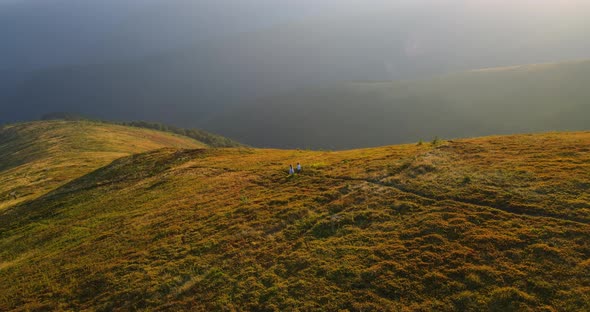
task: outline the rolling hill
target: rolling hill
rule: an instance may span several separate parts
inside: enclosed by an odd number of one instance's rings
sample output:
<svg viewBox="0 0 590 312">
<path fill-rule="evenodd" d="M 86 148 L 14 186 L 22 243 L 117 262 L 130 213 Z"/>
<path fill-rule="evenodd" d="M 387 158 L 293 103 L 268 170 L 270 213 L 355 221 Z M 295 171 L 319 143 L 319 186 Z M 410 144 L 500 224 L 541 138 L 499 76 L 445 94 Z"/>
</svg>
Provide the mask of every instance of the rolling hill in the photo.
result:
<svg viewBox="0 0 590 312">
<path fill-rule="evenodd" d="M 524 133 L 559 130 L 587 130 L 590 120 L 590 61 L 583 60 L 562 63 L 529 65 L 475 70 L 446 75 L 428 79 L 407 81 L 365 82 L 343 83 L 325 87 L 304 88 L 278 96 L 262 99 L 255 105 L 229 110 L 213 119 L 206 128 L 254 146 L 293 148 L 319 148 L 342 149 L 385 145 L 432 139 L 436 136 L 450 138 L 499 134 Z"/>
<path fill-rule="evenodd" d="M 206 148 L 207 145 L 190 138 L 158 131 L 85 121 L 44 121 L 4 126 L 0 127 L 0 211 L 7 207 L 34 199 L 65 184 L 78 177 L 91 172 L 110 163 L 115 159 L 133 154 L 166 147 L 183 148 Z"/>
<path fill-rule="evenodd" d="M 124 157 L 88 174 L 80 172 L 77 178 L 49 193 L 0 212 L 0 310 L 161 310 L 247 310 L 270 311 L 300 310 L 351 311 L 582 311 L 590 308 L 590 131 L 489 137 L 334 152 L 250 149 L 188 149 L 166 148 Z M 304 173 L 287 177 L 287 165 L 301 161 Z M 23 167 L 35 160 L 22 159 Z M 17 139 L 3 139 L 11 145 Z M 110 144 L 106 137 L 100 144 Z"/>
</svg>

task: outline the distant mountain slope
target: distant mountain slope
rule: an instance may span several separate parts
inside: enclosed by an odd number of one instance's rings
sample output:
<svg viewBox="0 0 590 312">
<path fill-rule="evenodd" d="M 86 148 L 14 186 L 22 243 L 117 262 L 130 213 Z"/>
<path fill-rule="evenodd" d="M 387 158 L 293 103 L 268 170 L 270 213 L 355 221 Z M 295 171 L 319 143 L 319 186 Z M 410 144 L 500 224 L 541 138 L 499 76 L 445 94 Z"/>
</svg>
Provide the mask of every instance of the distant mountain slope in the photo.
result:
<svg viewBox="0 0 590 312">
<path fill-rule="evenodd" d="M 356 311 L 589 311 L 590 257 L 590 132 L 479 138 L 432 144 L 394 146 L 339 152 L 239 149 L 181 150 L 167 149 L 126 157 L 70 183 L 37 200 L 5 211 L 0 219 L 0 310 L 231 310 L 276 311 L 297 310 Z M 287 178 L 286 166 L 299 161 L 305 166 L 302 174 Z"/>
<path fill-rule="evenodd" d="M 125 126 L 148 129 L 166 132 L 194 139 L 210 147 L 217 148 L 242 147 L 244 145 L 240 143 L 228 138 L 198 129 L 186 129 L 157 122 L 139 121 L 127 121 L 119 122 L 95 119 L 91 117 L 81 115 L 73 113 L 63 112 L 55 112 L 42 115 L 41 120 L 84 121 L 97 122 L 103 124 L 109 124 L 121 126 Z"/>
<path fill-rule="evenodd" d="M 159 131 L 84 121 L 44 121 L 4 126 L 0 127 L 0 211 L 4 208 L 36 198 L 72 180 L 108 164 L 118 158 L 133 154 L 166 147 L 185 148 L 206 148 L 207 145 L 189 138 Z"/>
<path fill-rule="evenodd" d="M 564 63 L 533 65 L 485 69 L 453 74 L 425 80 L 409 81 L 342 83 L 334 86 L 302 89 L 279 96 L 262 99 L 255 105 L 227 112 L 213 119 L 207 128 L 253 146 L 330 148 L 337 149 L 374 146 L 415 141 L 420 139 L 429 140 L 437 136 L 446 138 L 558 130 L 585 130 L 590 126 L 590 61 L 577 61 Z"/>
<path fill-rule="evenodd" d="M 458 1 L 405 1 L 403 6 L 394 1 L 376 1 L 371 5 L 355 4 L 363 8 L 352 13 L 321 16 L 257 31 L 251 31 L 197 42 L 180 50 L 151 57 L 102 64 L 61 67 L 35 73 L 12 92 L 0 109 L 0 114 L 10 120 L 27 120 L 49 111 L 68 111 L 97 116 L 103 119 L 156 120 L 185 127 L 200 127 L 212 114 L 229 110 L 231 106 L 253 101 L 257 98 L 275 95 L 297 88 L 322 85 L 339 81 L 411 79 L 476 68 L 576 59 L 590 55 L 590 40 L 587 34 L 590 24 L 586 8 L 588 4 L 578 0 L 579 4 L 526 5 L 515 1 L 478 1 L 462 0 Z M 559 6 L 559 10 L 545 9 L 552 6 Z"/>
<path fill-rule="evenodd" d="M 221 148 L 244 147 L 244 145 L 231 139 L 214 134 L 198 129 L 186 129 L 155 122 L 135 121 L 127 122 L 115 123 L 115 124 L 134 127 L 156 130 L 176 134 L 194 139 L 213 148 Z"/>
</svg>

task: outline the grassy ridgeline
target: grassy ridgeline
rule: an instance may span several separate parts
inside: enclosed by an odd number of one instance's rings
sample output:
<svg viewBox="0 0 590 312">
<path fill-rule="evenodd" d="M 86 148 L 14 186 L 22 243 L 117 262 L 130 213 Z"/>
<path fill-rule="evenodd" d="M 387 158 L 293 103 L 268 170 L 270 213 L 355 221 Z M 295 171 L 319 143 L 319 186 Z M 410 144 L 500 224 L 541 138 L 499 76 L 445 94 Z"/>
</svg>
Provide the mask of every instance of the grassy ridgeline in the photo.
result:
<svg viewBox="0 0 590 312">
<path fill-rule="evenodd" d="M 244 145 L 228 138 L 197 129 L 188 129 L 167 125 L 162 123 L 142 121 L 118 122 L 93 119 L 78 114 L 61 112 L 45 114 L 42 118 L 42 120 L 54 120 L 77 121 L 92 121 L 101 123 L 118 125 L 134 127 L 154 130 L 172 133 L 179 135 L 185 136 L 206 144 L 211 147 L 223 148 L 226 147 L 243 147 Z"/>
<path fill-rule="evenodd" d="M 245 147 L 242 144 L 228 138 L 217 135 L 198 129 L 188 129 L 166 125 L 161 123 L 140 121 L 133 121 L 131 122 L 122 122 L 117 124 L 135 127 L 150 129 L 173 133 L 189 137 L 213 147 L 221 148 L 232 147 Z"/>
<path fill-rule="evenodd" d="M 38 197 L 74 179 L 108 164 L 118 158 L 133 154 L 166 147 L 183 148 L 207 148 L 207 145 L 190 138 L 158 131 L 116 125 L 86 121 L 44 121 L 0 126 L 0 210 Z"/>
<path fill-rule="evenodd" d="M 181 150 L 163 149 L 120 159 L 108 166 L 75 180 L 44 197 L 10 209 L 0 220 L 0 310 L 69 309 L 259 310 L 264 311 L 307 310 L 394 311 L 398 310 L 479 311 L 567 310 L 581 311 L 590 309 L 588 286 L 590 282 L 590 183 L 590 132 L 496 137 L 387 147 L 339 152 L 239 149 Z M 289 163 L 302 162 L 305 173 L 289 178 L 285 171 Z"/>
</svg>

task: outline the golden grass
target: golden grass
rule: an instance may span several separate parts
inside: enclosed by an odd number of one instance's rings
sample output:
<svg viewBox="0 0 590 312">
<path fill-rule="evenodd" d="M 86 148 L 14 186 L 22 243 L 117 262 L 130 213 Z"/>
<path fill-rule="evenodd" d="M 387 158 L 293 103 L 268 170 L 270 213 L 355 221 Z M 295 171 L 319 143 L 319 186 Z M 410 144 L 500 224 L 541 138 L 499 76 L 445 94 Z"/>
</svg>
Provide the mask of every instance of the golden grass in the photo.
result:
<svg viewBox="0 0 590 312">
<path fill-rule="evenodd" d="M 106 165 L 115 159 L 137 153 L 166 147 L 189 148 L 202 148 L 206 145 L 191 139 L 163 132 L 91 122 L 45 121 L 5 126 L 0 132 L 0 210 L 34 199 L 74 179 Z"/>
<path fill-rule="evenodd" d="M 481 138 L 419 145 L 407 145 L 337 152 L 237 149 L 181 150 L 169 148 L 126 157 L 67 184 L 31 202 L 8 209 L 0 218 L 0 267 L 0 310 L 172 310 L 345 311 L 582 311 L 590 309 L 590 191 L 590 132 L 582 132 Z M 289 164 L 299 162 L 304 166 L 303 174 L 290 177 L 285 174 Z"/>
</svg>

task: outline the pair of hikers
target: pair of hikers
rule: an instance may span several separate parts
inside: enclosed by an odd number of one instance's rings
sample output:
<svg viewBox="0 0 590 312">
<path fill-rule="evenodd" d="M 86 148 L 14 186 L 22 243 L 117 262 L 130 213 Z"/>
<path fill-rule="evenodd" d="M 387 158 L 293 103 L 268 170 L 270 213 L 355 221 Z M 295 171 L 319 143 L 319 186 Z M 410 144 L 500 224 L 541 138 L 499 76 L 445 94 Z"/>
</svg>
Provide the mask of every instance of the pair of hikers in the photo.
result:
<svg viewBox="0 0 590 312">
<path fill-rule="evenodd" d="M 302 172 L 302 168 L 300 163 L 297 163 L 296 169 L 294 169 L 292 163 L 290 166 L 289 171 L 289 175 L 294 175 L 295 173 L 299 173 L 298 174 Z"/>
</svg>

